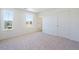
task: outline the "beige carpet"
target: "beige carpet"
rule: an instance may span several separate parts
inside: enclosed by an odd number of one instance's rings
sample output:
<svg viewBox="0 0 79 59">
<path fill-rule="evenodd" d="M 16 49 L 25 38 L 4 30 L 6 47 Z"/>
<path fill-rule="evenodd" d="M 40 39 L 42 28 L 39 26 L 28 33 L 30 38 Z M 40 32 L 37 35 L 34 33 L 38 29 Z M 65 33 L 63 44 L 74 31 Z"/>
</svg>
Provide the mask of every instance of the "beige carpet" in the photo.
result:
<svg viewBox="0 0 79 59">
<path fill-rule="evenodd" d="M 65 50 L 63 49 L 67 50 L 65 49 L 69 50 L 73 50 L 74 48 L 74 50 L 79 49 L 79 42 L 74 41 L 67 39 L 59 37 L 46 34 L 41 32 L 36 32 L 38 33 L 33 33 L 28 35 L 24 35 L 19 37 L 9 39 L 3 40 L 0 41 L 0 49 L 3 50 L 33 50 L 31 49 L 36 50 Z"/>
</svg>

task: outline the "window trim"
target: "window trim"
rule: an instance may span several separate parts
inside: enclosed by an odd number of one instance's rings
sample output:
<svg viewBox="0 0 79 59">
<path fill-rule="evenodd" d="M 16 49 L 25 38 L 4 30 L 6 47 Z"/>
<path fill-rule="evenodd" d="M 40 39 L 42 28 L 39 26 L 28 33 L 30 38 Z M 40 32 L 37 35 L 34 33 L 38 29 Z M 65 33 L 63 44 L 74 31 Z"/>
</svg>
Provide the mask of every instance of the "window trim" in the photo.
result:
<svg viewBox="0 0 79 59">
<path fill-rule="evenodd" d="M 27 13 L 25 16 L 26 25 L 30 25 L 33 26 L 34 16 L 32 13 Z M 26 17 L 29 17 L 27 16 L 32 16 L 32 20 L 29 21 Z M 31 23 L 30 24 L 30 22 L 31 22 Z"/>
<path fill-rule="evenodd" d="M 1 26 L 3 31 L 7 31 L 15 29 L 14 28 L 14 12 L 12 8 L 4 8 L 2 9 L 1 10 Z M 3 20 L 3 16 L 4 10 L 11 10 L 13 13 L 13 17 L 12 24 L 12 28 L 10 29 L 7 28 L 6 30 L 5 25 L 5 20 Z"/>
</svg>

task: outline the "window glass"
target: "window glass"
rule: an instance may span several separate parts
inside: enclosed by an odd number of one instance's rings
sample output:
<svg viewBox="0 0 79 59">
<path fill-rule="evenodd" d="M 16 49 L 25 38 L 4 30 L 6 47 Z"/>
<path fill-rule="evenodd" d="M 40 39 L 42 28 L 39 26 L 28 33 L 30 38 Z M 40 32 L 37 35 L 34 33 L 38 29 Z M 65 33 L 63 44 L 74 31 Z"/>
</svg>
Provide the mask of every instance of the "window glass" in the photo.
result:
<svg viewBox="0 0 79 59">
<path fill-rule="evenodd" d="M 13 11 L 8 9 L 4 9 L 3 11 L 3 15 L 1 16 L 3 16 L 4 28 L 5 29 L 12 29 L 13 23 Z"/>
<path fill-rule="evenodd" d="M 26 24 L 32 24 L 33 20 L 33 15 L 26 15 Z"/>
</svg>

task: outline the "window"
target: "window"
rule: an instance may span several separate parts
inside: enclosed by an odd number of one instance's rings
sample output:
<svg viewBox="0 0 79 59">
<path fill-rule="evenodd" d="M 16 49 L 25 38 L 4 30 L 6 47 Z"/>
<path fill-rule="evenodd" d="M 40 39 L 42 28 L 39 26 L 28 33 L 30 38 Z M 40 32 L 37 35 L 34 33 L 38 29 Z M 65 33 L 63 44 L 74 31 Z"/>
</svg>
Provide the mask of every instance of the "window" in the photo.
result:
<svg viewBox="0 0 79 59">
<path fill-rule="evenodd" d="M 32 25 L 33 21 L 33 15 L 26 15 L 26 24 L 28 24 Z"/>
<path fill-rule="evenodd" d="M 13 28 L 13 15 L 14 17 L 13 12 L 11 9 L 3 9 L 2 11 L 2 15 L 3 25 L 3 29 L 5 29 L 9 30 Z"/>
</svg>

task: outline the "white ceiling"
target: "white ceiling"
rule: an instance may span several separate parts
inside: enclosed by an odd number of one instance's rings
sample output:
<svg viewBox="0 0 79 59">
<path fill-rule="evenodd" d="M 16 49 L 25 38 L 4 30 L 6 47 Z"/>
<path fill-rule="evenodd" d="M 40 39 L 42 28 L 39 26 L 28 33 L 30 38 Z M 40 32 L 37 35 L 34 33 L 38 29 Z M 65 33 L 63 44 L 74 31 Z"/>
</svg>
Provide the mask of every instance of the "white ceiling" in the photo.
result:
<svg viewBox="0 0 79 59">
<path fill-rule="evenodd" d="M 46 11 L 51 9 L 53 8 L 24 8 L 25 10 L 37 13 Z"/>
</svg>

